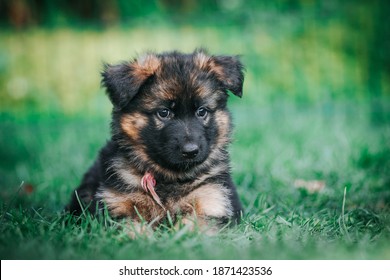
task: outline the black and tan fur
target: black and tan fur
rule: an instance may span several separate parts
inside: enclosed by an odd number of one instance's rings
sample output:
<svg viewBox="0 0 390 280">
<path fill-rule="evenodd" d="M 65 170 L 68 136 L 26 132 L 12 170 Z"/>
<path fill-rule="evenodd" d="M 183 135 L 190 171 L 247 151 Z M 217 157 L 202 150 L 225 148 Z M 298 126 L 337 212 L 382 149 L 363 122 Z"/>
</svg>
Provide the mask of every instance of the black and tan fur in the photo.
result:
<svg viewBox="0 0 390 280">
<path fill-rule="evenodd" d="M 103 78 L 102 82 L 113 105 L 112 120 L 112 138 L 100 152 L 99 156 L 93 165 L 85 175 L 66 209 L 78 215 L 85 208 L 94 211 L 106 206 L 111 216 L 117 218 L 128 218 L 135 222 L 140 221 L 140 216 L 148 222 L 163 222 L 168 214 L 175 222 L 179 216 L 184 223 L 195 220 L 200 226 L 206 225 L 212 220 L 222 224 L 231 221 L 238 221 L 242 210 L 238 196 L 230 174 L 228 147 L 230 141 L 231 125 L 230 115 L 226 107 L 229 92 L 241 97 L 243 82 L 243 66 L 236 56 L 210 56 L 203 50 L 196 50 L 190 54 L 175 52 L 158 54 L 148 53 L 132 61 L 116 65 L 106 65 L 102 74 Z M 155 191 L 161 200 L 163 207 L 147 192 L 141 186 L 142 177 L 148 172 L 156 179 Z"/>
</svg>

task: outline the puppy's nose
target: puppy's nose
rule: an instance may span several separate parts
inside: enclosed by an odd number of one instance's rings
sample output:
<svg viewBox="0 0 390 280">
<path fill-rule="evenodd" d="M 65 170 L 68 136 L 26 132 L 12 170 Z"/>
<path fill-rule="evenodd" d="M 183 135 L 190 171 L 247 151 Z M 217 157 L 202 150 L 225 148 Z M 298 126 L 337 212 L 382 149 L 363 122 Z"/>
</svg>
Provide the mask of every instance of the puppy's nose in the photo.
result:
<svg viewBox="0 0 390 280">
<path fill-rule="evenodd" d="M 193 143 L 189 142 L 191 143 L 186 143 L 182 148 L 182 154 L 184 158 L 189 159 L 195 158 L 199 152 L 199 146 L 197 144 Z"/>
</svg>

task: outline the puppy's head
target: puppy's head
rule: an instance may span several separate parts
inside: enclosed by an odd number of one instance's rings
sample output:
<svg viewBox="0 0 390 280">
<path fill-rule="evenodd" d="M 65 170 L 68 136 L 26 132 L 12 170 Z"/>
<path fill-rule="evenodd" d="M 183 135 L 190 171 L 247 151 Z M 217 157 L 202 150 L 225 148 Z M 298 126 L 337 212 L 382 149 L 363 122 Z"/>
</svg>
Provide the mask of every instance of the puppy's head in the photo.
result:
<svg viewBox="0 0 390 280">
<path fill-rule="evenodd" d="M 108 96 L 113 104 L 113 137 L 123 149 L 127 150 L 135 156 L 140 167 L 156 170 L 162 170 L 176 172 L 184 172 L 222 156 L 229 141 L 230 125 L 230 119 L 226 107 L 226 103 L 229 91 L 241 98 L 243 83 L 243 66 L 236 56 L 210 56 L 202 50 L 197 50 L 191 54 L 184 54 L 176 52 L 157 54 L 149 53 L 133 61 L 112 66 L 107 64 L 103 73 L 103 84 L 107 89 Z"/>
</svg>

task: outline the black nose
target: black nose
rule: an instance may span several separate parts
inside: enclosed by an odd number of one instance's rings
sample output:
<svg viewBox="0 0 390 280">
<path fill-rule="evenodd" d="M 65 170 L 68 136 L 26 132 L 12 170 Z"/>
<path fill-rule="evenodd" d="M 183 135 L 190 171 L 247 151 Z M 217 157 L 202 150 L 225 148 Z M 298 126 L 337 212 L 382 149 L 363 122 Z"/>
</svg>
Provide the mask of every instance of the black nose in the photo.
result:
<svg viewBox="0 0 390 280">
<path fill-rule="evenodd" d="M 193 143 L 186 143 L 182 148 L 182 154 L 184 158 L 189 159 L 195 158 L 198 155 L 199 151 L 199 146 L 197 144 Z"/>
</svg>

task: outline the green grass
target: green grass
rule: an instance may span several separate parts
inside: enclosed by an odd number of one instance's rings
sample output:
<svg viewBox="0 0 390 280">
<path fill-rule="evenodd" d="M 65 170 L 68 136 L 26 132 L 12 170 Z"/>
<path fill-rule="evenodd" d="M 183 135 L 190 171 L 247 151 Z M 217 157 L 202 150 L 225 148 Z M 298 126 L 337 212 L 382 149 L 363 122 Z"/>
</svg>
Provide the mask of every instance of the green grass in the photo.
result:
<svg viewBox="0 0 390 280">
<path fill-rule="evenodd" d="M 196 47 L 205 46 L 211 53 L 234 54 L 241 55 L 246 68 L 246 80 L 244 86 L 245 102 L 262 106 L 285 99 L 303 102 L 324 102 L 335 99 L 363 98 L 372 93 L 366 83 L 370 76 L 367 53 L 360 49 L 369 46 L 360 46 L 360 42 L 365 40 L 356 29 L 344 26 L 342 22 L 333 21 L 319 28 L 314 28 L 288 18 L 281 17 L 276 26 L 261 22 L 244 27 L 202 27 L 186 26 L 172 27 L 168 26 L 148 27 L 141 26 L 131 29 L 112 28 L 103 32 L 82 30 L 78 31 L 67 29 L 44 30 L 36 29 L 14 33 L 5 32 L 0 34 L 0 96 L 3 106 L 28 110 L 32 108 L 47 111 L 58 110 L 71 115 L 80 111 L 97 112 L 102 110 L 109 111 L 102 92 L 99 88 L 100 78 L 103 62 L 115 63 L 133 58 L 136 54 L 150 50 L 161 51 L 176 49 L 186 52 L 192 52 Z M 386 75 L 376 75 L 383 92 L 389 92 L 390 85 Z M 352 56 L 350 52 L 360 54 Z"/>
<path fill-rule="evenodd" d="M 354 22 L 348 22 L 341 17 L 331 18 L 289 14 L 278 11 L 259 11 L 259 18 L 248 18 L 247 24 L 221 26 L 204 24 L 197 26 L 187 23 L 180 25 L 164 24 L 157 26 L 139 25 L 128 28 L 115 27 L 104 30 L 32 29 L 19 32 L 0 31 L 0 259 L 390 259 L 390 86 L 388 74 L 380 64 L 376 65 L 372 49 L 375 45 L 375 27 L 363 8 Z M 110 104 L 99 85 L 102 61 L 114 63 L 149 49 L 160 51 L 175 49 L 190 51 L 199 46 L 206 46 L 211 53 L 240 54 L 247 69 L 243 99 L 232 97 L 229 101 L 235 124 L 234 142 L 231 147 L 233 174 L 245 211 L 241 224 L 212 236 L 164 227 L 158 230 L 151 236 L 132 240 L 120 228 L 104 219 L 84 217 L 77 221 L 61 213 L 72 192 L 104 143 L 109 138 Z M 295 187 L 294 182 L 299 179 L 324 181 L 326 186 L 321 192 L 311 193 Z"/>
<path fill-rule="evenodd" d="M 108 127 L 109 121 L 108 116 L 100 117 L 83 116 L 65 117 L 61 114 L 41 115 L 28 114 L 23 117 L 5 113 L 1 117 L 1 148 L 1 195 L 0 258 L 37 259 L 249 259 L 390 259 L 390 241 L 390 150 L 389 146 L 390 132 L 388 124 L 372 126 L 368 107 L 363 104 L 332 104 L 303 107 L 287 104 L 260 108 L 231 104 L 236 126 L 235 140 L 231 148 L 234 178 L 246 212 L 240 225 L 211 237 L 195 232 L 165 228 L 156 231 L 153 237 L 143 237 L 133 240 L 115 226 L 102 220 L 85 217 L 76 222 L 69 217 L 61 215 L 61 210 L 86 169 L 92 161 L 99 148 L 109 136 Z M 322 192 L 312 194 L 294 187 L 294 179 L 315 180 L 325 180 L 326 186 Z M 33 193 L 26 192 L 21 183 L 33 185 Z"/>
</svg>

